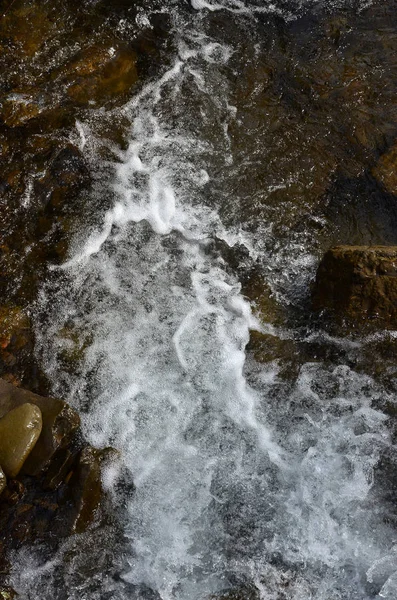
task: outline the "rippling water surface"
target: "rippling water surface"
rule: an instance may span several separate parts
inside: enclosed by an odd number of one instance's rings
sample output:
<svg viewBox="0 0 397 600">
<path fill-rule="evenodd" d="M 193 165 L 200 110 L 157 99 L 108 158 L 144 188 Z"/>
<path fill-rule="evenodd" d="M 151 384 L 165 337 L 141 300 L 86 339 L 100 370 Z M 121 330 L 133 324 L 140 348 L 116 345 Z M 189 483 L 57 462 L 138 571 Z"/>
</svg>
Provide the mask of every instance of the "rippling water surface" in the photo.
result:
<svg viewBox="0 0 397 600">
<path fill-rule="evenodd" d="M 160 598 L 164 600 L 198 600 L 241 585 L 253 585 L 263 600 L 364 600 L 397 597 L 395 531 L 390 526 L 374 480 L 374 468 L 390 439 L 386 416 L 375 407 L 392 398 L 392 392 L 351 361 L 311 355 L 295 369 L 281 358 L 259 363 L 245 353 L 251 330 L 266 332 L 275 340 L 294 343 L 317 335 L 324 348 L 343 348 L 346 356 L 366 341 L 312 332 L 305 319 L 310 284 L 323 246 L 327 218 L 317 201 L 338 169 L 325 142 L 310 150 L 309 139 L 331 140 L 330 147 L 338 145 L 346 170 L 344 135 L 320 112 L 317 125 L 297 120 L 302 111 L 287 94 L 292 63 L 277 64 L 276 46 L 299 47 L 299 34 L 290 42 L 280 32 L 287 22 L 298 22 L 299 10 L 314 3 L 245 2 L 241 0 L 192 0 L 191 6 L 180 2 L 155 10 L 168 14 L 173 51 L 157 77 L 152 78 L 122 107 L 105 116 L 117 123 L 121 117 L 130 124 L 124 149 L 97 135 L 96 120 L 76 123 L 76 139 L 92 165 L 96 180 L 93 215 L 77 231 L 70 258 L 41 291 L 38 313 L 38 350 L 53 384 L 53 392 L 65 396 L 82 411 L 85 434 L 92 444 L 114 446 L 122 451 L 121 466 L 106 469 L 104 483 L 123 513 L 126 540 L 117 578 L 104 571 L 89 581 L 76 575 L 85 559 L 74 557 L 75 574 L 67 570 L 63 576 L 69 598 Z M 245 245 L 247 264 L 260 264 L 262 276 L 285 318 L 280 321 L 265 313 L 260 319 L 241 290 L 240 278 L 214 249 L 213 240 Z M 40 566 L 34 556 L 24 557 L 26 567 L 18 588 L 45 598 L 55 597 L 57 566 L 63 557 Z M 70 342 L 62 334 L 66 327 L 78 332 L 87 347 L 78 372 L 68 373 L 58 356 Z M 136 488 L 133 494 L 117 484 L 121 472 L 131 474 Z M 149 6 L 139 12 L 139 25 L 149 28 L 153 13 Z M 369 224 L 362 236 L 387 235 L 386 228 L 376 235 Z"/>
</svg>

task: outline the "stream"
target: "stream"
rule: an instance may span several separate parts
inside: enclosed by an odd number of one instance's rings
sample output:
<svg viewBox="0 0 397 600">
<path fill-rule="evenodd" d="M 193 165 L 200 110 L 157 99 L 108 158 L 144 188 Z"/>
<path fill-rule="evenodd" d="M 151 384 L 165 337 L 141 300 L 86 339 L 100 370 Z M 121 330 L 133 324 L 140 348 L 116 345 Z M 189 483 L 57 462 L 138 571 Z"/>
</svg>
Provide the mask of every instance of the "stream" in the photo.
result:
<svg viewBox="0 0 397 600">
<path fill-rule="evenodd" d="M 397 549 L 395 533 L 375 470 L 383 452 L 393 444 L 388 418 L 379 406 L 394 399 L 394 388 L 375 376 L 357 356 L 372 344 L 370 338 L 324 330 L 312 322 L 308 310 L 311 282 L 324 249 L 336 241 L 392 243 L 397 238 L 393 205 L 374 203 L 363 217 L 352 202 L 337 223 L 336 191 L 327 203 L 319 201 L 338 178 L 358 181 L 363 172 L 345 145 L 346 132 L 331 109 L 327 120 L 320 98 L 307 121 L 298 99 L 306 92 L 298 87 L 293 101 L 286 95 L 292 67 L 304 55 L 309 62 L 327 2 L 298 2 L 231 0 L 193 0 L 189 2 L 143 3 L 134 25 L 150 28 L 153 15 L 167 16 L 172 49 L 156 76 L 151 76 L 125 104 L 106 112 L 107 122 L 128 122 L 124 147 L 98 133 L 101 108 L 86 120 L 78 120 L 71 136 L 89 163 L 95 179 L 91 208 L 82 219 L 65 263 L 52 267 L 50 279 L 42 284 L 35 308 L 37 354 L 51 382 L 53 394 L 63 397 L 81 411 L 84 432 L 91 445 L 117 447 L 122 458 L 104 470 L 104 487 L 123 512 L 123 550 L 114 549 L 116 568 L 102 568 L 90 579 L 84 575 L 84 551 L 71 559 L 74 568 L 63 571 L 59 594 L 59 567 L 71 544 L 50 561 L 40 562 L 34 552 L 23 552 L 19 559 L 25 565 L 14 582 L 22 598 L 204 600 L 232 589 L 243 590 L 238 598 L 269 600 L 394 600 L 397 596 Z M 245 266 L 257 265 L 269 292 L 269 310 L 255 311 L 255 300 L 246 295 L 240 276 Z M 253 330 L 288 349 L 264 362 L 246 348 Z M 72 344 L 65 331 L 77 332 L 83 348 L 79 369 L 71 374 L 58 357 Z M 342 2 L 331 6 L 357 25 L 368 4 L 354 4 L 354 14 Z M 245 249 L 237 271 L 216 247 Z M 309 348 L 294 366 L 291 356 L 301 347 Z M 133 479 L 134 489 L 120 483 L 120 477 Z M 308 30 L 299 46 L 300 28 Z"/>
</svg>

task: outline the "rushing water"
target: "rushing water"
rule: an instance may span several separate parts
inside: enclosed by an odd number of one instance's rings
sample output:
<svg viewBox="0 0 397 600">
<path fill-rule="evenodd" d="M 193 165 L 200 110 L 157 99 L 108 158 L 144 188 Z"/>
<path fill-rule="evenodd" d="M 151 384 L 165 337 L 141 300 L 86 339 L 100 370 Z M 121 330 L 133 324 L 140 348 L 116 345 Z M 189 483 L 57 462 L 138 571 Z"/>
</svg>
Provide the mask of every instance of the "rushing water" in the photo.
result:
<svg viewBox="0 0 397 600">
<path fill-rule="evenodd" d="M 384 519 L 384 511 L 373 487 L 373 470 L 383 449 L 390 443 L 385 415 L 373 407 L 389 394 L 369 376 L 344 364 L 314 360 L 302 365 L 298 373 L 287 381 L 280 376 L 280 362 L 246 363 L 245 349 L 251 328 L 266 331 L 281 339 L 294 339 L 298 331 L 258 321 L 241 292 L 240 282 L 210 245 L 215 236 L 230 245 L 244 243 L 252 260 L 260 259 L 274 295 L 284 307 L 305 296 L 318 259 L 318 229 L 308 221 L 306 228 L 286 228 L 279 243 L 280 217 L 265 199 L 282 181 L 263 189 L 256 218 L 250 211 L 244 224 L 244 198 L 257 168 L 259 146 L 263 148 L 262 160 L 266 160 L 266 145 L 272 133 L 265 120 L 257 131 L 252 124 L 250 141 L 236 143 L 236 125 L 250 113 L 236 93 L 240 57 L 239 35 L 247 34 L 240 44 L 253 60 L 260 52 L 260 36 L 267 23 L 256 18 L 275 10 L 289 18 L 293 12 L 267 2 L 192 0 L 190 11 L 174 2 L 169 8 L 175 54 L 156 80 L 149 81 L 127 104 L 113 112 L 114 120 L 121 115 L 131 123 L 128 146 L 124 151 L 95 136 L 95 121 L 76 123 L 76 138 L 97 176 L 95 206 L 103 207 L 77 233 L 70 258 L 41 291 L 37 332 L 39 353 L 52 380 L 54 392 L 66 396 L 82 411 L 85 435 L 95 446 L 112 445 L 122 451 L 121 465 L 107 468 L 103 482 L 118 504 L 126 506 L 125 532 L 129 549 L 122 559 L 120 579 L 110 586 L 104 573 L 96 576 L 97 588 L 66 574 L 67 598 L 144 598 L 143 585 L 164 600 L 198 600 L 241 583 L 255 584 L 262 600 L 360 600 L 397 597 L 395 534 Z M 16 585 L 24 593 L 55 599 L 53 572 L 58 559 L 39 567 L 24 555 L 25 568 Z M 84 358 L 77 373 L 69 374 L 59 357 L 71 343 L 68 329 L 87 341 Z M 120 470 L 131 472 L 136 490 L 128 495 L 116 485 Z M 140 24 L 150 24 L 151 11 L 139 13 Z M 354 347 L 355 341 L 333 339 L 328 343 Z M 99 158 L 105 146 L 114 158 L 106 163 Z M 207 25 L 216 11 L 224 20 Z M 229 22 L 230 36 L 218 24 Z"/>
</svg>

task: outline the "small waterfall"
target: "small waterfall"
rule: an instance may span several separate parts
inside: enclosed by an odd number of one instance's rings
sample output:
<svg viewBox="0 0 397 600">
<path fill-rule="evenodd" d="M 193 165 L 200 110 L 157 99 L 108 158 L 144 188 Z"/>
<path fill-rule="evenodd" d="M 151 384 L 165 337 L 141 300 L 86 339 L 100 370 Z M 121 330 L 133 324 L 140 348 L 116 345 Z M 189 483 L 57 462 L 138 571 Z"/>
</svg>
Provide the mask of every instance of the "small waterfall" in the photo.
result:
<svg viewBox="0 0 397 600">
<path fill-rule="evenodd" d="M 123 151 L 108 144 L 115 161 L 102 167 L 107 176 L 99 179 L 105 207 L 96 223 L 83 223 L 69 260 L 53 274 L 60 282 L 42 288 L 39 311 L 45 317 L 46 329 L 37 328 L 38 348 L 56 393 L 65 395 L 82 410 L 85 435 L 94 445 L 112 445 L 122 451 L 122 467 L 131 473 L 137 490 L 123 500 L 129 513 L 124 532 L 130 540 L 130 553 L 125 557 L 122 580 L 152 589 L 163 600 L 202 600 L 240 580 L 255 583 L 263 600 L 359 600 L 390 598 L 396 592 L 393 535 L 371 495 L 373 471 L 383 448 L 390 442 L 384 414 L 372 408 L 373 401 L 388 394 L 375 380 L 346 366 L 315 361 L 304 365 L 293 383 L 285 384 L 276 361 L 261 365 L 245 364 L 249 330 L 266 327 L 254 315 L 238 280 L 210 247 L 215 236 L 229 244 L 244 243 L 253 258 L 260 257 L 268 267 L 270 286 L 283 302 L 306 287 L 315 265 L 310 229 L 286 238 L 278 251 L 270 223 L 259 224 L 255 232 L 226 218 L 215 193 L 230 174 L 238 181 L 239 166 L 233 153 L 230 130 L 239 114 L 233 103 L 231 72 L 237 48 L 205 30 L 207 14 L 225 10 L 255 22 L 255 16 L 273 10 L 270 4 L 235 1 L 194 0 L 192 14 L 172 6 L 174 42 L 177 50 L 173 61 L 157 80 L 148 82 L 120 111 L 131 124 L 128 147 Z M 58 355 L 70 342 L 61 335 L 66 327 L 78 332 L 87 343 L 79 374 L 72 376 L 63 368 Z M 77 123 L 77 132 L 87 155 L 101 171 L 98 147 L 108 142 L 97 139 L 92 123 Z M 107 470 L 104 485 L 120 503 L 116 483 L 119 475 L 116 468 Z M 90 598 L 84 587 L 68 597 Z M 30 572 L 27 584 L 34 589 L 36 578 Z"/>
</svg>

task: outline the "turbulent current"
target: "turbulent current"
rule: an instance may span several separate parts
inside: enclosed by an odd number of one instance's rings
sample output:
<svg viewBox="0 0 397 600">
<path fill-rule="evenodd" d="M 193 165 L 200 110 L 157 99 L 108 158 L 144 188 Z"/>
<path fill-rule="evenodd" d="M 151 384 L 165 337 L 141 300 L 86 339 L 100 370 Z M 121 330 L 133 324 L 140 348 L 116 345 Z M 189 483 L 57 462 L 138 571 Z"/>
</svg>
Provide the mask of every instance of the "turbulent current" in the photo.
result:
<svg viewBox="0 0 397 600">
<path fill-rule="evenodd" d="M 340 362 L 309 360 L 290 378 L 281 377 L 279 360 L 258 363 L 245 352 L 251 330 L 261 331 L 282 342 L 313 334 L 258 317 L 242 293 L 239 278 L 213 248 L 214 239 L 229 246 L 244 245 L 249 261 L 260 261 L 273 297 L 283 307 L 305 300 L 318 260 L 317 228 L 308 220 L 305 228 L 284 228 L 281 241 L 278 209 L 265 211 L 267 194 L 287 184 L 279 180 L 253 194 L 252 202 L 262 206 L 258 218 L 243 212 L 247 194 L 272 133 L 272 127 L 251 121 L 243 91 L 254 83 L 240 80 L 239 64 L 249 56 L 253 66 L 261 51 L 261 28 L 266 29 L 265 15 L 273 12 L 288 20 L 294 17 L 282 4 L 236 0 L 192 0 L 190 8 L 176 2 L 155 11 L 169 15 L 173 48 L 167 63 L 125 105 L 106 115 L 107 120 L 129 122 L 128 143 L 123 148 L 98 135 L 96 125 L 102 118 L 100 113 L 89 121 L 76 123 L 75 140 L 91 163 L 96 179 L 92 212 L 76 234 L 68 262 L 53 269 L 51 282 L 42 288 L 37 313 L 38 352 L 53 383 L 53 393 L 62 395 L 81 410 L 86 438 L 97 446 L 111 445 L 121 451 L 120 463 L 107 466 L 103 484 L 123 511 L 125 543 L 118 579 L 96 573 L 97 589 L 65 575 L 69 598 L 160 598 L 164 600 L 200 600 L 232 588 L 256 589 L 263 600 L 394 600 L 397 596 L 396 545 L 374 485 L 374 469 L 384 448 L 391 443 L 385 415 L 373 407 L 389 393 L 364 372 Z M 41 565 L 33 555 L 23 557 L 26 567 L 15 587 L 53 599 L 57 558 Z M 83 349 L 79 371 L 70 374 L 58 356 L 71 345 L 76 334 Z M 328 337 L 330 346 L 354 346 L 358 341 Z M 134 492 L 117 483 L 122 472 L 134 480 Z M 243 121 L 251 137 L 247 145 L 235 132 Z M 152 11 L 139 11 L 139 25 L 150 27 Z"/>
</svg>

